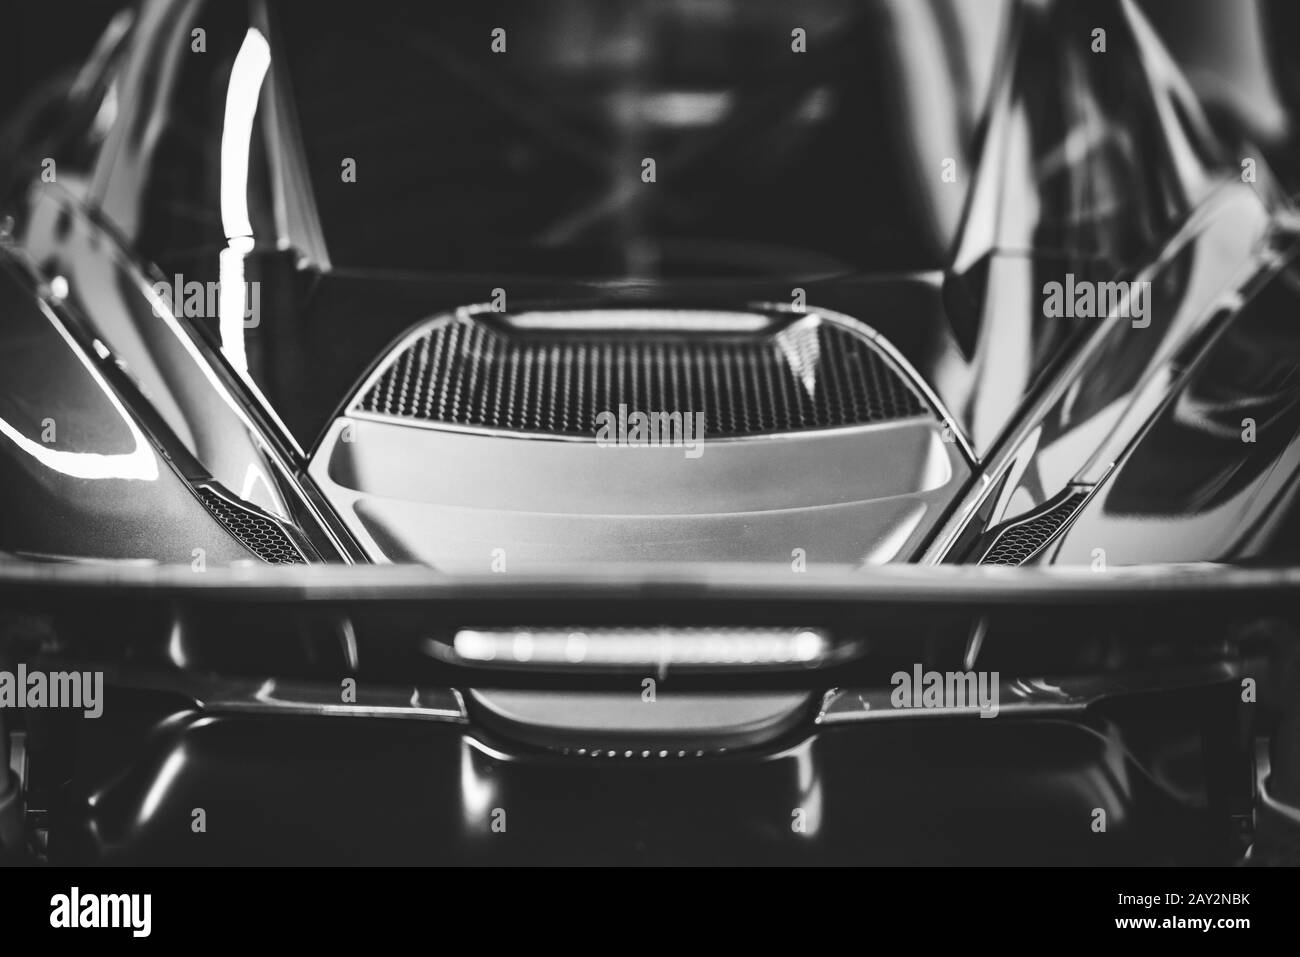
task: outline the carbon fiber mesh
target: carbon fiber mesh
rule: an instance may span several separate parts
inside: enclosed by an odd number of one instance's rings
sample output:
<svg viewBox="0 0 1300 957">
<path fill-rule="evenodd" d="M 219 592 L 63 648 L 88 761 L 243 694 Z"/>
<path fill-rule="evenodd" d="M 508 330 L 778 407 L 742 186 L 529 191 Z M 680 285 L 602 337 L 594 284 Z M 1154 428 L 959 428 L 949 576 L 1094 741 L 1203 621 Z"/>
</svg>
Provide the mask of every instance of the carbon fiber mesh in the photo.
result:
<svg viewBox="0 0 1300 957">
<path fill-rule="evenodd" d="M 980 564 L 1015 566 L 1021 564 L 1031 557 L 1056 534 L 1075 513 L 1087 497 L 1086 492 L 1075 492 L 1032 519 L 1008 526 L 999 535 L 990 549 L 981 560 Z"/>
<path fill-rule="evenodd" d="M 596 414 L 624 405 L 631 411 L 705 413 L 705 433 L 711 437 L 742 436 L 866 424 L 925 414 L 928 410 L 921 396 L 894 370 L 871 340 L 831 323 L 802 321 L 773 334 L 754 336 L 676 335 L 640 331 L 568 334 L 516 334 L 470 318 L 460 317 L 436 324 L 409 342 L 357 402 L 358 410 L 397 417 L 499 430 L 582 436 L 594 434 Z"/>
<path fill-rule="evenodd" d="M 243 508 L 207 487 L 201 487 L 197 490 L 208 509 L 230 533 L 264 561 L 271 564 L 292 564 L 305 563 L 305 559 L 279 524 L 264 516 Z"/>
</svg>

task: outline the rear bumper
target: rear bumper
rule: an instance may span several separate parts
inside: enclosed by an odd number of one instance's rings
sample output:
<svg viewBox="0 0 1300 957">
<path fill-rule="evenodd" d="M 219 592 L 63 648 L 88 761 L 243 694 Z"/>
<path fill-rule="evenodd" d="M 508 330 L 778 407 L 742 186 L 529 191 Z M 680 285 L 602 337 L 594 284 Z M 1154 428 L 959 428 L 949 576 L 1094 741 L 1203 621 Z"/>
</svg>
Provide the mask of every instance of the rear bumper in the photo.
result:
<svg viewBox="0 0 1300 957">
<path fill-rule="evenodd" d="M 1207 864 L 1241 861 L 1257 827 L 1255 744 L 1268 740 L 1277 797 L 1294 805 L 1300 748 L 1290 680 L 1297 590 L 1294 571 L 1205 568 L 1117 569 L 1102 575 L 1051 570 L 895 567 L 860 573 L 745 571 L 679 579 L 605 572 L 569 580 L 494 575 L 468 581 L 405 568 L 291 568 L 256 577 L 178 569 L 0 566 L 0 598 L 15 611 L 14 660 L 106 670 L 106 709 L 93 721 L 67 710 L 24 713 L 32 774 L 26 788 L 29 824 L 48 833 L 52 863 L 550 863 Z M 861 657 L 818 668 L 669 675 L 663 693 L 813 692 L 808 711 L 773 737 L 720 754 L 564 754 L 482 720 L 465 688 L 641 693 L 641 672 L 584 675 L 519 668 L 470 668 L 424 652 L 431 641 L 462 628 L 574 626 L 747 627 L 797 622 L 822 630 Z M 956 667 L 976 623 L 994 618 L 978 657 L 1006 686 L 997 717 L 891 709 L 871 703 L 896 666 Z M 358 701 L 340 704 L 340 679 L 357 675 Z M 131 683 L 150 669 L 168 682 Z M 1140 683 L 1126 667 L 1163 678 Z"/>
<path fill-rule="evenodd" d="M 51 810 L 50 860 L 57 863 L 174 864 L 1168 864 L 1225 863 L 1233 860 L 1220 810 L 1163 782 L 1135 759 L 1122 731 L 1105 720 L 953 717 L 798 730 L 767 751 L 698 757 L 587 757 L 505 749 L 468 724 L 380 719 L 153 712 L 117 710 L 117 717 L 78 723 L 74 778 Z M 1167 724 L 1163 730 L 1166 754 L 1202 759 L 1202 742 Z"/>
</svg>

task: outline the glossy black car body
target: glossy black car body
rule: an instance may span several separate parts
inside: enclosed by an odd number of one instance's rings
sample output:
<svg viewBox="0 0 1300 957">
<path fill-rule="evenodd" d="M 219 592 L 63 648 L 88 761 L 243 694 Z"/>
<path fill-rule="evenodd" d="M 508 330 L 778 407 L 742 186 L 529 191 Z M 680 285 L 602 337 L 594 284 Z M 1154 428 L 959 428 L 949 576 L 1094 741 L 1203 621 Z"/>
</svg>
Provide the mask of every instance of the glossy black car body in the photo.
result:
<svg viewBox="0 0 1300 957">
<path fill-rule="evenodd" d="M 1214 133 L 1153 32 L 1132 3 L 987 3 L 988 24 L 918 18 L 908 2 L 760 5 L 709 27 L 741 51 L 718 66 L 685 53 L 647 67 L 615 40 L 677 37 L 674 4 L 618 4 L 628 22 L 509 4 L 481 12 L 313 14 L 294 3 L 145 2 L 117 19 L 89 65 L 7 159 L 0 252 L 0 486 L 8 493 L 0 533 L 0 662 L 105 670 L 110 695 L 103 718 L 25 713 L 9 754 L 26 803 L 23 844 L 54 862 L 1227 863 L 1285 858 L 1300 804 L 1296 663 L 1300 367 L 1294 210 L 1249 148 Z M 677 368 L 693 401 L 738 407 L 696 465 L 655 453 L 606 454 L 552 413 L 621 394 L 678 395 Z M 913 668 L 992 673 L 1002 692 L 999 718 L 890 708 L 890 675 Z M 637 628 L 672 643 L 721 634 L 725 656 L 683 664 L 668 651 L 604 667 L 534 653 L 547 629 L 631 649 Z M 824 640 L 819 657 L 756 666 L 727 629 L 784 629 Z M 623 380 L 594 399 L 569 379 L 614 342 L 630 351 Z M 399 122 L 384 153 L 345 123 L 427 107 L 433 132 Z M 1090 316 L 1072 292 L 1098 283 L 1143 290 L 1140 300 Z M 402 37 L 436 69 L 437 87 L 401 86 Z M 514 402 L 512 362 L 538 363 L 534 422 Z M 511 639 L 515 660 L 467 655 L 464 633 Z M 755 386 L 688 376 L 731 355 Z M 826 344 L 839 343 L 876 390 L 860 395 Z M 810 58 L 770 72 L 745 65 L 796 51 L 802 29 Z M 805 184 L 810 209 L 754 202 Z M 329 73 L 350 46 L 359 64 L 354 87 Z M 612 66 L 566 35 L 590 28 L 589 50 L 625 51 Z M 807 147 L 798 160 L 762 162 L 786 141 Z M 642 153 L 659 150 L 658 181 L 645 181 Z M 1055 283 L 1072 306 L 1065 316 L 1046 305 Z M 628 182 L 663 191 L 628 200 Z M 822 136 L 854 161 L 827 159 Z M 200 284 L 193 310 L 180 276 Z"/>
</svg>

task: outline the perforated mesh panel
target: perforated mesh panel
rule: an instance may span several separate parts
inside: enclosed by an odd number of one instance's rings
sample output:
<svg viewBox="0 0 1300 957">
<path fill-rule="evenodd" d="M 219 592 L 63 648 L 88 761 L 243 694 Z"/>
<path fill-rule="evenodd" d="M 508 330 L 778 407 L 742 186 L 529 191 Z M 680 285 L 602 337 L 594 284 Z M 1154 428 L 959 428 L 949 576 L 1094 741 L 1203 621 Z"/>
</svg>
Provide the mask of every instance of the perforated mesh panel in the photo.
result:
<svg viewBox="0 0 1300 957">
<path fill-rule="evenodd" d="M 356 404 L 359 410 L 403 418 L 508 431 L 593 436 L 599 412 L 616 412 L 621 404 L 630 411 L 705 413 L 705 433 L 712 437 L 752 435 L 874 423 L 927 413 L 923 399 L 893 368 L 870 339 L 834 324 L 804 320 L 773 334 L 751 336 L 677 335 L 640 331 L 527 334 L 493 328 L 472 318 L 459 317 L 435 325 L 408 343 Z"/>
<path fill-rule="evenodd" d="M 584 757 L 596 759 L 652 760 L 656 759 L 661 760 L 714 757 L 726 754 L 728 749 L 724 747 L 707 749 L 666 749 L 584 748 L 563 747 L 553 749 L 569 757 Z"/>
<path fill-rule="evenodd" d="M 264 561 L 273 564 L 292 564 L 305 563 L 305 559 L 279 524 L 266 517 L 243 508 L 207 487 L 200 487 L 198 491 L 204 503 L 212 513 L 230 533 Z"/>
<path fill-rule="evenodd" d="M 1086 492 L 1075 492 L 1032 519 L 1005 528 L 979 563 L 1012 566 L 1021 564 L 1031 557 L 1056 534 L 1075 513 L 1087 497 Z"/>
</svg>

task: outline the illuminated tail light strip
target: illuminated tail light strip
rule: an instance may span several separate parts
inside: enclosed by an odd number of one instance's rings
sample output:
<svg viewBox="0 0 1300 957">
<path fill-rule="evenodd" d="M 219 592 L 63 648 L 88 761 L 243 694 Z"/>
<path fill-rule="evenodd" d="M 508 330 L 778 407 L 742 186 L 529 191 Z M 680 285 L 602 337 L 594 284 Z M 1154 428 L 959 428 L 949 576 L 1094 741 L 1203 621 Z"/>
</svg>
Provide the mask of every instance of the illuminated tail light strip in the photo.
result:
<svg viewBox="0 0 1300 957">
<path fill-rule="evenodd" d="M 627 628 L 601 629 L 461 629 L 453 639 L 454 655 L 465 664 L 509 666 L 527 665 L 581 668 L 664 667 L 680 668 L 749 667 L 802 665 L 812 667 L 822 664 L 831 656 L 832 644 L 823 632 L 813 629 L 674 628 L 652 629 Z"/>
</svg>

